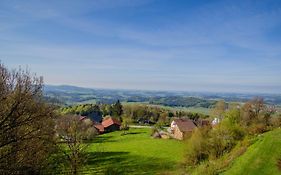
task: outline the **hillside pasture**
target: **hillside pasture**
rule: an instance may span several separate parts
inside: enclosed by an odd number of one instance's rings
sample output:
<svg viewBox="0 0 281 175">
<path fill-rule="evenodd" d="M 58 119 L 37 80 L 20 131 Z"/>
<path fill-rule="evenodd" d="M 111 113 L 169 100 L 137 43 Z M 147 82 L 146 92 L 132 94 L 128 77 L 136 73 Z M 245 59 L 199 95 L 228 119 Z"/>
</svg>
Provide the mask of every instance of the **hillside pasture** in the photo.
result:
<svg viewBox="0 0 281 175">
<path fill-rule="evenodd" d="M 134 129 L 130 129 L 126 135 L 122 135 L 123 131 L 118 131 L 101 135 L 96 138 L 95 142 L 91 146 L 89 151 L 90 155 L 87 165 L 88 173 L 101 174 L 128 174 L 132 175 L 151 174 L 160 174 L 164 172 L 174 172 L 178 170 L 179 165 L 183 159 L 184 149 L 184 143 L 180 141 L 170 139 L 166 140 L 162 139 L 155 139 L 150 136 L 150 128 L 143 128 L 139 129 L 135 128 Z"/>
</svg>

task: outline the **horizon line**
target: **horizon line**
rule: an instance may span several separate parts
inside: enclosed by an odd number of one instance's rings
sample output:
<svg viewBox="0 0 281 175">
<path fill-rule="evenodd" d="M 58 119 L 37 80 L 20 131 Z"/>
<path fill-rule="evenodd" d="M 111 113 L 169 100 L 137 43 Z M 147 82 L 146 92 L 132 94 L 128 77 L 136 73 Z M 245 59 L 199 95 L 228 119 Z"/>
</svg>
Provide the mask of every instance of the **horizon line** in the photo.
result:
<svg viewBox="0 0 281 175">
<path fill-rule="evenodd" d="M 157 92 L 165 92 L 184 93 L 202 93 L 221 94 L 232 94 L 251 95 L 281 95 L 281 93 L 259 92 L 243 92 L 225 91 L 220 91 L 222 92 L 215 91 L 201 90 L 203 91 L 189 90 L 168 90 L 150 89 L 142 89 L 124 88 L 116 88 L 98 87 L 89 87 L 76 85 L 68 84 L 44 84 L 44 86 L 55 86 L 57 87 L 66 86 L 80 88 L 95 90 L 110 90 L 129 91 L 138 91 Z"/>
</svg>

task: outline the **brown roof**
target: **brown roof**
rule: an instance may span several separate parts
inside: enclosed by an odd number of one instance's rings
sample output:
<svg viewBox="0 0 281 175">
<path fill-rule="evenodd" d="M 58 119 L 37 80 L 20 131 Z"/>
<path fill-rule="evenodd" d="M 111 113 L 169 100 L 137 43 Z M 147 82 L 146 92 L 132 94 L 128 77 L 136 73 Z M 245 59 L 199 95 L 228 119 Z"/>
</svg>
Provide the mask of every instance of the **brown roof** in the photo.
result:
<svg viewBox="0 0 281 175">
<path fill-rule="evenodd" d="M 95 125 L 94 123 L 94 127 L 101 133 L 104 132 L 104 126 L 101 124 L 96 123 Z"/>
<path fill-rule="evenodd" d="M 188 119 L 175 119 L 174 121 L 178 127 L 181 132 L 187 132 L 192 131 L 195 127 L 196 129 L 196 126 L 192 120 Z"/>
<path fill-rule="evenodd" d="M 120 121 L 114 118 L 110 117 L 111 118 L 106 119 L 103 121 L 102 122 L 102 126 L 103 124 L 104 128 L 106 128 L 114 124 L 116 124 L 120 126 L 121 125 Z"/>
</svg>

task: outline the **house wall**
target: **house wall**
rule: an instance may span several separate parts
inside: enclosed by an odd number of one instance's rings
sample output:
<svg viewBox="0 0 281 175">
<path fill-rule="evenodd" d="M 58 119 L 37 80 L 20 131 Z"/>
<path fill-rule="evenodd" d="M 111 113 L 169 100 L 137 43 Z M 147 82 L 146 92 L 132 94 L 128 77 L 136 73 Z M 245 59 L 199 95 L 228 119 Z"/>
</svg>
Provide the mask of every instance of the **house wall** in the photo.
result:
<svg viewBox="0 0 281 175">
<path fill-rule="evenodd" d="M 174 129 L 173 134 L 175 138 L 179 140 L 183 140 L 183 139 L 191 137 L 192 133 L 191 131 L 189 132 L 181 132 L 178 127 L 179 126 L 175 126 Z"/>
<path fill-rule="evenodd" d="M 99 134 L 105 133 L 104 132 L 104 131 L 99 129 L 99 128 L 94 127 Z"/>
<path fill-rule="evenodd" d="M 116 124 L 113 124 L 109 126 L 110 127 L 105 128 L 105 132 L 110 132 L 120 130 L 120 126 Z"/>
<path fill-rule="evenodd" d="M 184 132 L 183 134 L 179 129 L 177 125 L 176 127 L 175 125 L 173 133 L 174 131 L 174 134 L 173 134 L 176 139 L 183 140 L 184 136 Z"/>
</svg>

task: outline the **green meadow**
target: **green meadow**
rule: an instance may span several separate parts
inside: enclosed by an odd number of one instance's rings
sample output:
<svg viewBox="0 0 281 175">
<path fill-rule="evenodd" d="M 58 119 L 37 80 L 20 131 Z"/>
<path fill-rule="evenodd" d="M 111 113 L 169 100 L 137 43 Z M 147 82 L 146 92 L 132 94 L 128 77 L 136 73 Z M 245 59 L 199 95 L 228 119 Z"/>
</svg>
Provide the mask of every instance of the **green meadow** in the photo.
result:
<svg viewBox="0 0 281 175">
<path fill-rule="evenodd" d="M 279 170 L 277 164 L 278 164 L 278 160 L 281 160 L 281 129 L 278 129 L 274 130 L 259 136 L 258 140 L 252 145 L 250 146 L 244 154 L 235 160 L 233 166 L 222 175 L 243 175 L 241 174 L 250 175 L 279 175 L 281 174 L 281 170 Z"/>
<path fill-rule="evenodd" d="M 171 139 L 155 139 L 150 136 L 150 128 L 131 129 L 125 135 L 122 135 L 123 131 L 118 131 L 101 135 L 97 137 L 94 143 L 90 146 L 89 150 L 90 156 L 86 166 L 88 174 L 105 174 L 109 175 L 124 174 L 136 175 L 173 174 L 179 174 L 183 171 L 180 166 L 184 158 L 185 143 L 184 142 Z M 277 129 L 257 137 L 259 138 L 254 144 L 250 146 L 244 154 L 236 159 L 232 164 L 222 175 L 239 175 L 243 174 L 252 175 L 277 175 L 281 174 L 281 170 L 278 170 L 277 163 L 281 156 L 281 129 Z"/>
<path fill-rule="evenodd" d="M 178 170 L 179 170 L 179 166 L 184 156 L 184 143 L 180 141 L 169 139 L 168 140 L 162 139 L 155 139 L 150 136 L 150 128 L 134 129 L 131 128 L 126 135 L 122 135 L 123 131 L 119 131 L 105 134 L 98 136 L 95 142 L 91 145 L 90 150 L 90 156 L 87 165 L 88 172 L 94 174 L 128 174 L 132 175 L 151 174 L 159 174 L 169 172 L 173 174 Z"/>
</svg>

